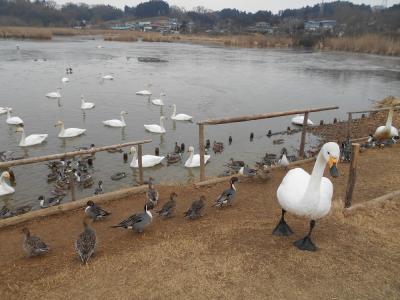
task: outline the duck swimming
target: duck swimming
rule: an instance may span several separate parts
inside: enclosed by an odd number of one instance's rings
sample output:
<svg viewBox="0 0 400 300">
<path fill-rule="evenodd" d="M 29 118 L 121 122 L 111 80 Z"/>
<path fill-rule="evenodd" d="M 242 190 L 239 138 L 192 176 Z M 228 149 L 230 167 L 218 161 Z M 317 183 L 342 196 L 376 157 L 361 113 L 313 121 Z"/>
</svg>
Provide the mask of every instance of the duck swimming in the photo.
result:
<svg viewBox="0 0 400 300">
<path fill-rule="evenodd" d="M 308 234 L 302 239 L 293 243 L 300 250 L 316 251 L 317 248 L 311 239 L 311 234 L 317 220 L 327 215 L 330 211 L 333 192 L 333 186 L 331 180 L 322 176 L 327 163 L 329 167 L 331 176 L 336 177 L 339 175 L 336 167 L 340 156 L 340 149 L 337 143 L 330 142 L 323 145 L 318 155 L 311 175 L 299 167 L 289 171 L 283 179 L 277 191 L 277 195 L 278 201 L 282 209 L 282 215 L 280 220 L 273 232 L 274 235 L 285 236 L 291 235 L 293 232 L 284 220 L 284 216 L 287 211 L 298 216 L 308 217 L 310 220 L 310 228 Z"/>
</svg>

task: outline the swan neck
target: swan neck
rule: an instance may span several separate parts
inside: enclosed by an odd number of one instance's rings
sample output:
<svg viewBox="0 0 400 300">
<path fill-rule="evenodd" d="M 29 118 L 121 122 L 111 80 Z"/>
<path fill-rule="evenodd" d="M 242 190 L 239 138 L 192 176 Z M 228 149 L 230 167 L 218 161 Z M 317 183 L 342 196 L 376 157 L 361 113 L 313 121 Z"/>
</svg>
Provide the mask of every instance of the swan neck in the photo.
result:
<svg viewBox="0 0 400 300">
<path fill-rule="evenodd" d="M 123 114 L 121 114 L 121 121 L 124 125 L 125 124 L 125 120 Z"/>
<path fill-rule="evenodd" d="M 60 126 L 60 135 L 64 135 L 65 128 L 63 122 Z"/>
<path fill-rule="evenodd" d="M 11 117 L 11 115 L 10 110 L 7 110 L 7 118 L 10 119 Z"/>
<path fill-rule="evenodd" d="M 386 124 L 386 128 L 390 129 L 389 130 L 391 129 L 393 116 L 394 110 L 393 108 L 390 108 L 388 115 L 387 121 Z"/>
<path fill-rule="evenodd" d="M 319 194 L 319 189 L 323 175 L 326 164 L 323 157 L 322 151 L 320 151 L 317 157 L 313 170 L 311 174 L 306 193 L 306 195 L 310 193 L 311 192 L 315 192 L 316 190 Z"/>
<path fill-rule="evenodd" d="M 25 132 L 22 128 L 21 137 L 20 144 L 25 144 L 25 139 L 26 137 Z"/>
<path fill-rule="evenodd" d="M 171 116 L 175 117 L 176 115 L 176 106 L 177 105 L 173 104 L 173 115 Z"/>
<path fill-rule="evenodd" d="M 160 127 L 164 128 L 164 121 L 162 117 L 160 119 Z"/>
<path fill-rule="evenodd" d="M 84 104 L 86 103 L 83 97 L 81 99 L 81 103 Z"/>
<path fill-rule="evenodd" d="M 5 175 L 1 174 L 0 179 L 0 186 L 2 186 L 6 188 L 10 187 L 9 186 L 5 180 L 4 181 L 4 176 Z"/>
</svg>

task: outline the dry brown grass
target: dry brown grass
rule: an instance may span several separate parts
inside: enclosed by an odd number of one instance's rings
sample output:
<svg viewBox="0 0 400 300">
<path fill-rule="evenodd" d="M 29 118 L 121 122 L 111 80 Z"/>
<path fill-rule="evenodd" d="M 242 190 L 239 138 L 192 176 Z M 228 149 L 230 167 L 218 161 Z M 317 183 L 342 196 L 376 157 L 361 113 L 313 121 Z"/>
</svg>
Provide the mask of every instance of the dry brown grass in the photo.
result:
<svg viewBox="0 0 400 300">
<path fill-rule="evenodd" d="M 29 39 L 50 40 L 52 37 L 52 33 L 50 29 L 46 28 L 23 27 L 22 27 L 0 27 L 0 38 L 10 38 L 25 39 Z"/>
<path fill-rule="evenodd" d="M 334 179 L 334 207 L 331 215 L 318 222 L 312 237 L 320 249 L 314 253 L 305 253 L 294 248 L 291 242 L 303 236 L 307 229 L 307 220 L 288 215 L 286 219 L 296 234 L 288 238 L 273 237 L 271 232 L 279 218 L 280 211 L 275 196 L 276 189 L 285 174 L 283 170 L 276 170 L 268 183 L 238 183 L 238 199 L 233 207 L 220 210 L 210 207 L 213 200 L 226 186 L 226 182 L 207 188 L 195 189 L 190 186 L 158 186 L 162 204 L 171 190 L 178 193 L 177 217 L 169 220 L 156 219 L 142 237 L 127 231 L 108 228 L 130 213 L 142 209 L 146 195 L 139 195 L 105 204 L 105 208 L 112 212 L 111 218 L 93 225 L 97 233 L 99 242 L 96 254 L 86 267 L 80 264 L 74 251 L 73 242 L 81 230 L 82 211 L 74 211 L 6 229 L 0 230 L 0 293 L 4 299 L 61 299 L 65 298 L 84 299 L 319 299 L 398 299 L 400 295 L 400 281 L 398 274 L 400 263 L 399 244 L 400 204 L 394 201 L 385 207 L 346 217 L 340 213 L 347 180 L 347 165 L 340 164 L 341 177 Z M 362 202 L 397 189 L 400 182 L 397 171 L 400 167 L 400 146 L 396 146 L 382 150 L 372 150 L 361 154 L 358 178 L 354 194 L 356 202 Z M 44 257 L 27 259 L 22 251 L 20 229 L 27 225 L 34 234 L 41 236 L 51 247 L 51 251 Z M 182 213 L 189 205 L 192 199 L 199 194 L 206 194 L 207 200 L 206 216 L 196 221 L 190 222 L 182 218 Z M 303 167 L 309 172 L 312 168 L 312 163 Z"/>
<path fill-rule="evenodd" d="M 324 44 L 324 48 L 332 50 L 345 51 L 365 53 L 385 55 L 400 56 L 400 40 L 390 37 L 374 34 L 368 34 L 358 37 L 353 37 L 331 38 L 327 40 Z"/>
</svg>

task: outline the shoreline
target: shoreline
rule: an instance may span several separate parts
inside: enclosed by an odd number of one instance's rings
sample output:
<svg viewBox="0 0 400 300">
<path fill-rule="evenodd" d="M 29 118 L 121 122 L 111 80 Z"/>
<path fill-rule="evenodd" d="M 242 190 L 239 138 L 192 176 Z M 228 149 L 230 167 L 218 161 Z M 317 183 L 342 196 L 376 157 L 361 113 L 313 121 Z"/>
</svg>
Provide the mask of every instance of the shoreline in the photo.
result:
<svg viewBox="0 0 400 300">
<path fill-rule="evenodd" d="M 314 46 L 306 47 L 299 45 L 299 41 L 292 37 L 286 36 L 265 35 L 257 34 L 235 35 L 209 35 L 199 34 L 195 35 L 191 34 L 165 35 L 155 32 L 121 31 L 106 29 L 85 29 L 63 28 L 29 27 L 24 27 L 2 26 L 0 29 L 0 39 L 11 39 L 52 40 L 53 37 L 62 36 L 102 36 L 104 41 L 132 42 L 142 41 L 149 42 L 163 42 L 172 43 L 189 42 L 194 44 L 213 45 L 218 45 L 226 47 L 245 48 L 274 49 L 309 49 L 329 51 L 335 51 L 355 53 L 362 53 L 396 57 L 400 57 L 400 39 L 396 39 L 375 34 L 366 34 L 357 37 L 329 38 L 322 42 L 318 43 Z"/>
</svg>

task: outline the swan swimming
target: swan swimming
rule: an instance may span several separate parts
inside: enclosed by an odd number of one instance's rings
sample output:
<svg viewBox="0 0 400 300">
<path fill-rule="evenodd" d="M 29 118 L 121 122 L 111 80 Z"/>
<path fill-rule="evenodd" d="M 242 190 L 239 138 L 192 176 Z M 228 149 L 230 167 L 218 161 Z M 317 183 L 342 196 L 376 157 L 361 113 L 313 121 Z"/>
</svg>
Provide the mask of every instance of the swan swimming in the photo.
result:
<svg viewBox="0 0 400 300">
<path fill-rule="evenodd" d="M 0 196 L 1 196 L 14 193 L 15 191 L 15 189 L 9 185 L 7 183 L 5 180 L 6 179 L 10 180 L 10 176 L 9 172 L 5 171 L 1 173 L 0 180 Z"/>
<path fill-rule="evenodd" d="M 46 94 L 46 97 L 52 99 L 57 99 L 61 98 L 61 96 L 60 92 L 61 88 L 57 88 L 57 91 L 55 92 L 50 92 Z"/>
<path fill-rule="evenodd" d="M 95 103 L 90 102 L 86 102 L 83 95 L 81 95 L 81 108 L 82 110 L 86 110 L 93 109 L 95 107 Z"/>
<path fill-rule="evenodd" d="M 136 95 L 145 96 L 149 96 L 149 98 L 152 94 L 151 91 L 147 90 L 140 90 L 142 91 L 138 91 L 137 90 Z M 151 84 L 148 84 L 148 88 L 152 87 L 151 86 Z"/>
<path fill-rule="evenodd" d="M 6 114 L 9 109 L 11 113 L 12 109 L 13 108 L 0 107 L 0 115 L 5 114 Z"/>
<path fill-rule="evenodd" d="M 190 168 L 196 167 L 200 167 L 200 154 L 194 154 L 194 147 L 192 146 L 191 145 L 188 149 L 189 154 L 189 158 L 187 159 L 185 163 L 185 167 Z M 210 155 L 204 155 L 204 163 L 206 164 L 210 158 Z"/>
<path fill-rule="evenodd" d="M 61 79 L 62 83 L 68 83 L 70 81 L 68 77 L 64 77 Z"/>
<path fill-rule="evenodd" d="M 277 195 L 278 201 L 282 209 L 281 219 L 273 232 L 274 235 L 285 236 L 291 235 L 293 232 L 284 219 L 286 211 L 293 214 L 311 219 L 309 232 L 304 238 L 294 242 L 294 245 L 301 250 L 316 251 L 317 248 L 311 239 L 311 234 L 317 219 L 322 218 L 328 214 L 331 208 L 331 203 L 333 192 L 333 185 L 331 181 L 323 175 L 326 164 L 328 164 L 331 176 L 336 177 L 339 175 L 336 167 L 340 156 L 340 149 L 337 143 L 329 142 L 323 145 L 318 155 L 311 175 L 299 167 L 289 171 L 283 179 L 277 191 Z"/>
<path fill-rule="evenodd" d="M 25 132 L 23 127 L 18 127 L 16 130 L 16 132 L 18 132 L 22 133 L 21 138 L 19 145 L 21 147 L 25 147 L 32 146 L 40 144 L 44 142 L 48 136 L 48 134 L 32 134 L 26 137 Z"/>
<path fill-rule="evenodd" d="M 389 110 L 387 121 L 385 126 L 379 126 L 376 130 L 374 136 L 375 139 L 380 140 L 387 140 L 397 136 L 399 136 L 398 129 L 393 126 L 392 125 L 392 121 L 393 117 L 394 109 L 392 106 Z"/>
<path fill-rule="evenodd" d="M 156 166 L 154 165 L 160 164 L 165 157 L 163 156 L 146 155 L 142 155 L 142 167 L 146 168 Z M 133 158 L 131 162 L 130 167 L 134 168 L 138 168 L 139 167 L 138 162 L 138 156 L 136 147 L 132 147 L 130 151 L 131 154 L 133 154 Z"/>
<path fill-rule="evenodd" d="M 173 113 L 171 117 L 172 120 L 183 121 L 188 121 L 192 120 L 193 117 L 189 115 L 185 114 L 176 114 L 176 106 L 175 104 L 171 105 L 173 106 Z"/>
<path fill-rule="evenodd" d="M 16 116 L 12 117 L 11 116 L 11 112 L 10 114 L 11 109 L 10 108 L 6 108 L 7 110 L 7 116 L 6 123 L 12 125 L 21 125 L 23 124 L 23 120 L 20 118 Z"/>
<path fill-rule="evenodd" d="M 163 116 L 161 116 L 160 119 L 160 125 L 154 124 L 146 125 L 146 124 L 144 125 L 145 129 L 153 133 L 157 133 L 162 134 L 166 132 L 165 128 L 164 127 L 164 121 L 165 117 Z"/>
<path fill-rule="evenodd" d="M 160 97 L 159 99 L 152 99 L 151 101 L 153 105 L 160 106 L 164 106 L 164 103 L 161 97 L 166 95 L 162 93 L 161 92 Z"/>
<path fill-rule="evenodd" d="M 62 121 L 58 121 L 54 126 L 56 127 L 60 126 L 61 128 L 60 132 L 58 136 L 60 138 L 70 138 L 75 137 L 81 135 L 85 132 L 86 132 L 86 129 L 74 128 L 69 128 L 65 129 L 64 127 L 64 123 Z"/>
<path fill-rule="evenodd" d="M 105 80 L 114 80 L 114 76 L 113 76 L 109 74 L 102 76 L 102 79 Z"/>
<path fill-rule="evenodd" d="M 291 121 L 292 123 L 297 125 L 302 126 L 304 122 L 304 115 L 297 115 L 291 119 Z M 314 125 L 314 124 L 308 117 L 307 124 L 308 125 Z"/>
<path fill-rule="evenodd" d="M 128 113 L 124 111 L 121 111 L 120 116 L 121 116 L 121 120 L 115 119 L 103 121 L 102 122 L 104 125 L 112 127 L 125 127 L 126 125 L 124 117 L 124 115 L 127 115 Z"/>
</svg>

